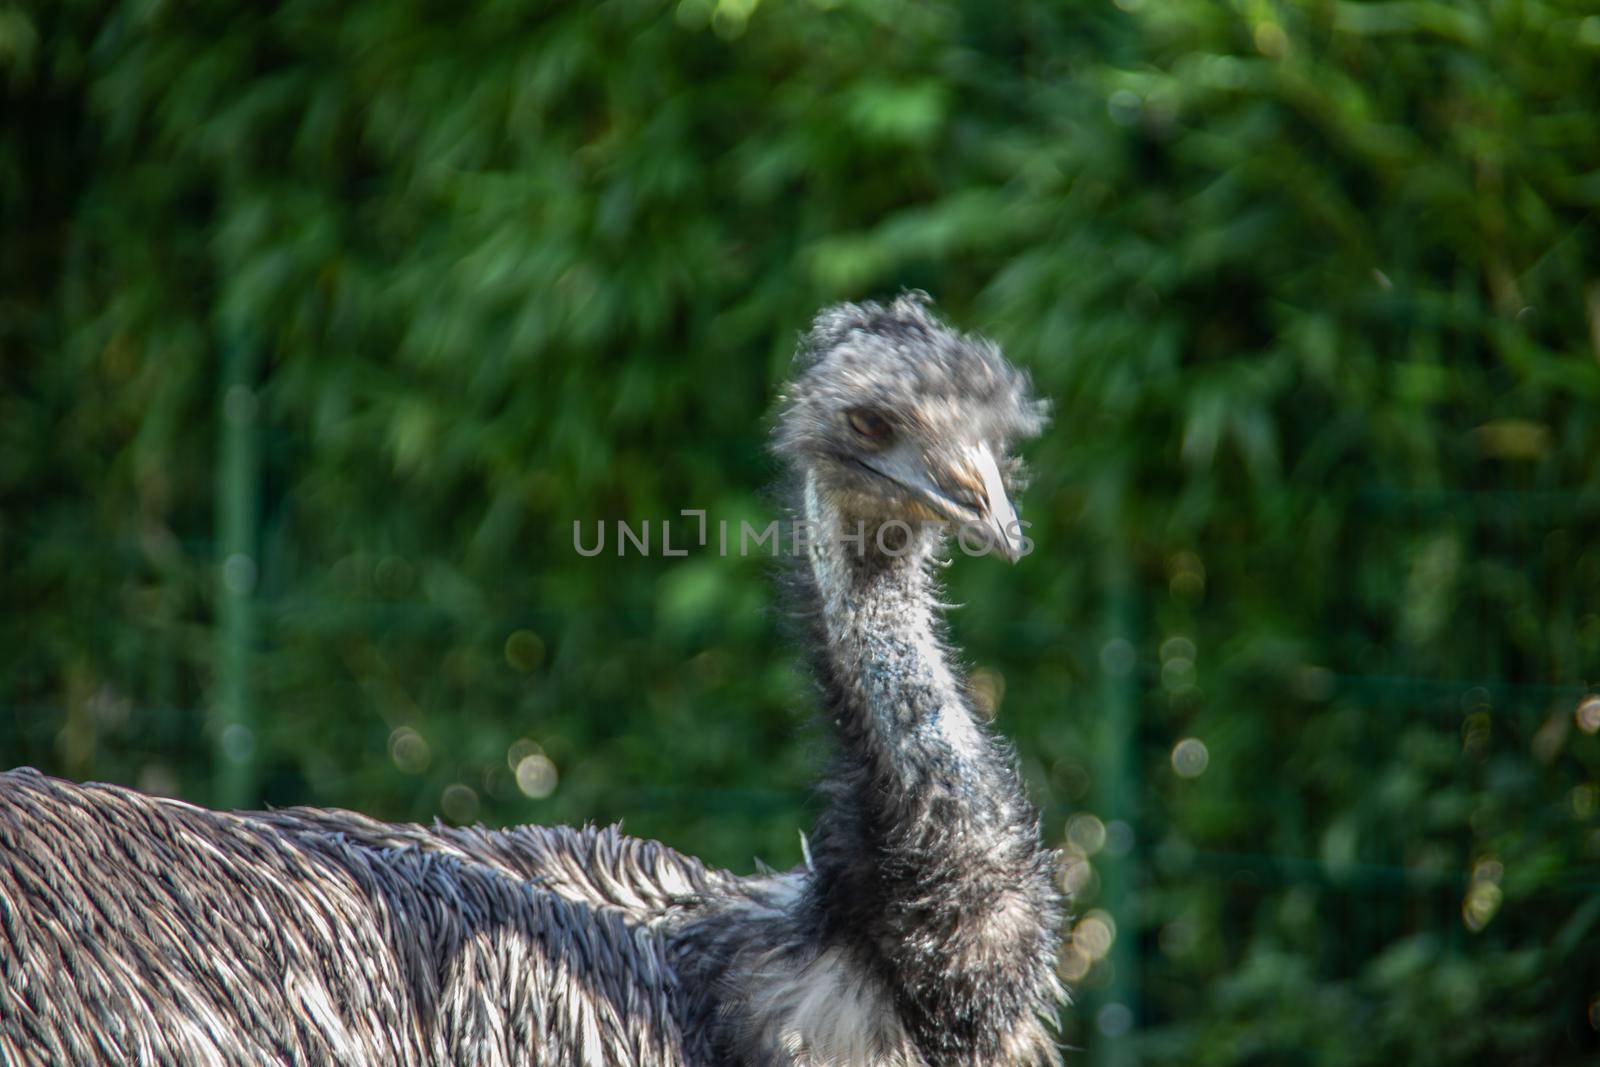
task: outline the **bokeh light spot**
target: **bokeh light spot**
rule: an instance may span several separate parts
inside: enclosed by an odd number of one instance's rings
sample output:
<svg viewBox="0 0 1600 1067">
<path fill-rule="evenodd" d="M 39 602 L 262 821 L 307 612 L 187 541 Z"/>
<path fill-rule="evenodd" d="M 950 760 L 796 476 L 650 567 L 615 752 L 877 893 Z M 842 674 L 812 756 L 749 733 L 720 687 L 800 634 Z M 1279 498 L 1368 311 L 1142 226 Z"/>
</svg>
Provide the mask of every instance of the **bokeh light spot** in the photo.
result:
<svg viewBox="0 0 1600 1067">
<path fill-rule="evenodd" d="M 1204 594 L 1206 578 L 1206 570 L 1201 560 L 1194 552 L 1182 551 L 1173 555 L 1168 562 L 1169 590 L 1175 599 L 1193 602 L 1200 600 Z M 1221 60 L 1226 57 L 1213 57 Z"/>
<path fill-rule="evenodd" d="M 1197 673 L 1193 660 L 1187 657 L 1178 656 L 1169 659 L 1163 664 L 1161 674 L 1163 687 L 1170 691 L 1182 690 L 1193 685 L 1196 681 Z"/>
<path fill-rule="evenodd" d="M 509 746 L 507 754 L 507 767 L 514 772 L 523 759 L 531 755 L 544 753 L 542 747 L 537 743 L 527 738 L 519 738 Z"/>
<path fill-rule="evenodd" d="M 1580 730 L 1587 734 L 1593 734 L 1600 731 L 1600 696 L 1591 695 L 1579 703 L 1575 713 L 1575 720 Z"/>
<path fill-rule="evenodd" d="M 1005 678 L 999 671 L 989 668 L 978 668 L 972 672 L 969 682 L 971 693 L 977 706 L 976 710 L 986 718 L 992 719 L 998 712 L 1005 694 Z"/>
<path fill-rule="evenodd" d="M 250 729 L 238 723 L 227 725 L 221 735 L 221 746 L 224 756 L 231 762 L 238 764 L 246 763 L 255 754 L 256 744 L 254 735 Z"/>
<path fill-rule="evenodd" d="M 1100 658 L 1103 669 L 1111 676 L 1118 677 L 1127 675 L 1133 668 L 1136 662 L 1137 656 L 1132 644 L 1123 638 L 1113 638 L 1102 647 Z"/>
<path fill-rule="evenodd" d="M 476 818 L 479 808 L 478 794 L 469 786 L 459 783 L 454 783 L 445 788 L 441 796 L 441 809 L 446 817 L 457 824 L 468 824 Z"/>
<path fill-rule="evenodd" d="M 1180 633 L 1169 637 L 1163 641 L 1160 647 L 1160 659 L 1165 662 L 1176 659 L 1194 660 L 1198 652 L 1193 641 Z"/>
<path fill-rule="evenodd" d="M 1064 980 L 1070 983 L 1080 983 L 1087 975 L 1093 963 L 1092 959 L 1078 946 L 1069 942 L 1062 949 L 1058 963 L 1058 972 Z"/>
<path fill-rule="evenodd" d="M 1590 782 L 1573 787 L 1569 795 L 1569 801 L 1575 818 L 1580 821 L 1586 821 L 1594 817 L 1600 807 L 1600 783 Z"/>
<path fill-rule="evenodd" d="M 1471 881 L 1461 907 L 1463 922 L 1470 931 L 1479 932 L 1485 928 L 1497 912 L 1503 900 L 1503 891 L 1499 883 L 1504 873 L 1504 866 L 1496 857 L 1490 855 L 1481 857 L 1474 864 Z"/>
<path fill-rule="evenodd" d="M 1207 747 L 1199 738 L 1189 737 L 1179 741 L 1172 750 L 1170 757 L 1171 765 L 1178 776 L 1188 779 L 1196 778 L 1205 772 L 1209 764 L 1209 752 Z"/>
<path fill-rule="evenodd" d="M 510 634 L 505 643 L 504 653 L 509 666 L 522 673 L 530 673 L 538 668 L 543 661 L 545 653 L 545 647 L 541 638 L 531 630 L 517 629 Z"/>
<path fill-rule="evenodd" d="M 533 753 L 522 758 L 516 765 L 515 776 L 519 790 L 532 799 L 544 799 L 553 793 L 558 783 L 558 774 L 554 763 L 542 753 Z"/>
<path fill-rule="evenodd" d="M 1066 826 L 1066 835 L 1068 843 L 1074 852 L 1085 857 L 1093 856 L 1103 848 L 1106 838 L 1106 829 L 1101 820 L 1091 813 L 1081 812 L 1075 814 L 1068 819 Z"/>
<path fill-rule="evenodd" d="M 1128 854 L 1134 848 L 1135 838 L 1133 827 L 1126 821 L 1118 819 L 1106 823 L 1106 834 L 1105 851 L 1109 856 L 1118 857 Z"/>
<path fill-rule="evenodd" d="M 1133 1016 L 1131 1010 L 1125 1005 L 1119 1002 L 1105 1004 L 1096 1015 L 1096 1025 L 1102 1035 L 1113 1038 L 1124 1036 L 1133 1028 Z"/>
<path fill-rule="evenodd" d="M 1092 960 L 1098 960 L 1107 956 L 1115 940 L 1116 932 L 1115 922 L 1107 912 L 1097 909 L 1088 913 L 1074 925 L 1071 935 L 1072 943 L 1077 946 Z"/>
<path fill-rule="evenodd" d="M 1477 932 L 1485 928 L 1498 910 L 1503 898 L 1503 892 L 1497 884 L 1487 881 L 1474 881 L 1471 885 L 1462 906 L 1463 920 L 1468 929 Z"/>
<path fill-rule="evenodd" d="M 407 774 L 422 774 L 431 763 L 431 750 L 425 739 L 412 727 L 400 727 L 391 734 L 389 742 L 390 757 L 398 769 Z"/>
</svg>

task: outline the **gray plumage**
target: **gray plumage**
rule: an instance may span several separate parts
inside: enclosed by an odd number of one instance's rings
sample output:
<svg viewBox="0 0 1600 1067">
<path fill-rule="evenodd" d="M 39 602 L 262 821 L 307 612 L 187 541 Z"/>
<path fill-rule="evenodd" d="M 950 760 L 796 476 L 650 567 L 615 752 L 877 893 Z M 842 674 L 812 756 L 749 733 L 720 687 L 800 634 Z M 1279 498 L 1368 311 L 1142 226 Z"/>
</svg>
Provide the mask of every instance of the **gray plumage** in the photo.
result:
<svg viewBox="0 0 1600 1067">
<path fill-rule="evenodd" d="M 1018 555 L 1020 538 L 1006 493 L 1009 447 L 1043 420 L 1025 379 L 990 344 L 949 331 L 916 293 L 887 305 L 843 305 L 823 313 L 804 342 L 779 420 L 776 449 L 793 472 L 795 516 L 810 525 L 815 548 L 798 559 L 792 584 L 822 703 L 839 741 L 806 868 L 741 878 L 612 829 L 456 829 L 390 825 L 338 810 L 219 813 L 110 786 L 78 786 L 24 770 L 0 775 L 0 1064 L 575 1064 L 950 1067 L 1055 1062 L 1057 900 L 1047 854 L 1008 749 L 988 732 L 945 648 L 931 566 L 947 543 L 935 519 L 979 527 L 1002 555 Z"/>
<path fill-rule="evenodd" d="M 113 1063 L 366 1064 L 687 1063 L 672 1011 L 676 989 L 661 927 L 676 901 L 737 892 L 735 881 L 657 845 L 607 831 L 528 828 L 497 832 L 384 825 L 351 813 L 292 809 L 268 814 L 224 814 L 108 786 L 78 786 L 24 771 L 4 775 L 0 802 L 0 1062 L 67 1064 Z"/>
</svg>

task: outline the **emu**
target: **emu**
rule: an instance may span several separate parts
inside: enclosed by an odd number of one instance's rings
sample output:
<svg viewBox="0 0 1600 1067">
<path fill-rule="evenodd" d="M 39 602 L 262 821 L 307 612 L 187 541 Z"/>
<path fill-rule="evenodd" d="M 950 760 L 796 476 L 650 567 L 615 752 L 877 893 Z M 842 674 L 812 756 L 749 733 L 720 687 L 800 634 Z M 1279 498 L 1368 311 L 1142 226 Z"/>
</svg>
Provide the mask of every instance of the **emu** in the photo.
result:
<svg viewBox="0 0 1600 1067">
<path fill-rule="evenodd" d="M 106 785 L 75 785 L 21 769 L 0 776 L 0 1064 L 558 1064 L 708 1067 L 719 1065 L 942 1067 L 1060 1062 L 1052 1035 L 1062 991 L 1055 974 L 1059 904 L 1050 861 L 1010 752 L 978 715 L 944 638 L 934 567 L 948 547 L 946 523 L 982 527 L 1000 554 L 1017 556 L 1022 534 L 1007 495 L 1011 447 L 1043 424 L 1027 378 L 986 341 L 953 332 L 918 292 L 886 304 L 845 304 L 823 311 L 803 340 L 781 406 L 773 447 L 792 475 L 795 516 L 810 528 L 811 549 L 795 560 L 792 591 L 836 753 L 804 867 L 741 878 L 614 829 L 462 829 L 385 824 L 348 812 L 308 808 L 227 814 Z"/>
</svg>

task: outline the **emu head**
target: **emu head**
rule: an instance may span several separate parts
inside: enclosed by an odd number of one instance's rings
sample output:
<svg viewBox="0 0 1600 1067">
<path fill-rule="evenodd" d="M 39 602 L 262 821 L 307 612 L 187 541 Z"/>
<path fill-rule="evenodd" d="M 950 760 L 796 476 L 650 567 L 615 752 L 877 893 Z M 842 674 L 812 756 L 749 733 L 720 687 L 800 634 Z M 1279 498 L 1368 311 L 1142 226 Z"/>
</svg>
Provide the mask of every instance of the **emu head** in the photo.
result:
<svg viewBox="0 0 1600 1067">
<path fill-rule="evenodd" d="M 869 536 L 894 520 L 913 530 L 934 522 L 981 529 L 995 549 L 1014 561 L 1023 544 L 1009 495 L 1021 471 L 1010 450 L 1017 441 L 1037 434 L 1045 421 L 1045 405 L 1032 398 L 1029 377 L 1006 361 L 992 342 L 956 333 L 936 316 L 925 293 L 906 293 L 887 306 L 874 303 L 841 304 L 821 312 L 799 348 L 796 377 L 786 389 L 776 434 L 776 451 L 813 484 L 823 501 L 845 519 L 860 522 Z"/>
</svg>

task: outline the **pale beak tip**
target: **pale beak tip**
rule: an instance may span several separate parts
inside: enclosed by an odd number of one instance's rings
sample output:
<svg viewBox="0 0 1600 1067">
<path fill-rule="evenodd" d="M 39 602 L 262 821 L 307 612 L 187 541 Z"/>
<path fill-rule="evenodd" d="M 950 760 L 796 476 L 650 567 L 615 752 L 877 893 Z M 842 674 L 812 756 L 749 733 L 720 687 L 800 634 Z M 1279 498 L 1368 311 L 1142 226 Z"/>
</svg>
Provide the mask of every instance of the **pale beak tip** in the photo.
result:
<svg viewBox="0 0 1600 1067">
<path fill-rule="evenodd" d="M 982 482 L 982 516 L 989 533 L 992 545 L 1006 561 L 1015 564 L 1022 555 L 1022 530 L 1008 496 L 994 456 L 987 445 L 981 445 L 972 452 L 972 462 Z"/>
<path fill-rule="evenodd" d="M 995 522 L 990 529 L 992 543 L 1000 556 L 1008 563 L 1015 564 L 1021 557 L 1021 549 L 1020 538 L 1014 537 L 1009 526 L 1016 522 L 1013 518 L 1008 524 L 1003 526 Z"/>
</svg>

